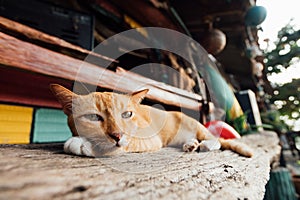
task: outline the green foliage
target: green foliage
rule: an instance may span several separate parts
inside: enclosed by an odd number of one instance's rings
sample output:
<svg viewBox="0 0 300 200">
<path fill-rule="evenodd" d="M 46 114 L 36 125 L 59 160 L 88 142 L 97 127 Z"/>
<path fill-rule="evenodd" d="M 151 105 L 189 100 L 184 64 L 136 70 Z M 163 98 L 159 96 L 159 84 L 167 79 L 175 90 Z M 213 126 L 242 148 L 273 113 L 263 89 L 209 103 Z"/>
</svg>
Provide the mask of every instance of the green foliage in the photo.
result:
<svg viewBox="0 0 300 200">
<path fill-rule="evenodd" d="M 286 68 L 289 67 L 293 58 L 300 58 L 300 45 L 299 47 L 300 39 L 300 30 L 295 30 L 293 26 L 289 24 L 288 24 L 279 31 L 277 36 L 278 40 L 274 43 L 276 44 L 276 48 L 269 52 L 265 52 L 267 60 L 266 64 L 267 68 L 267 74 L 276 73 L 280 73 L 282 68 Z"/>
<path fill-rule="evenodd" d="M 278 133 L 285 133 L 291 129 L 285 124 L 285 122 L 280 119 L 280 117 L 281 113 L 279 111 L 275 110 L 269 110 L 265 112 L 262 112 L 261 114 L 261 118 L 263 123 L 266 124 L 270 125 L 270 127 L 266 129 L 270 129 L 276 131 Z"/>
<path fill-rule="evenodd" d="M 290 117 L 291 119 L 296 118 L 294 119 L 300 118 L 300 79 L 293 79 L 293 81 L 285 84 L 280 87 L 276 88 L 276 94 L 278 95 L 273 95 L 271 99 L 271 102 L 278 106 L 279 106 L 279 110 L 282 115 L 286 115 Z"/>
<path fill-rule="evenodd" d="M 248 133 L 249 131 L 249 127 L 247 125 L 247 113 L 244 113 L 244 114 L 238 117 L 233 120 L 232 125 L 237 131 L 239 133 L 242 135 L 244 135 Z"/>
<path fill-rule="evenodd" d="M 300 67 L 300 30 L 295 30 L 295 28 L 289 23 L 278 32 L 278 38 L 276 42 L 275 41 L 276 48 L 269 52 L 265 52 L 266 58 L 266 74 L 269 75 L 275 73 L 281 73 L 282 69 L 287 68 L 293 64 L 298 59 L 298 67 Z M 295 120 L 300 118 L 300 79 L 293 79 L 292 82 L 281 85 L 275 85 L 275 91 L 270 100 L 274 104 L 275 104 L 279 111 L 281 116 L 288 116 L 290 119 Z M 279 125 L 278 121 L 275 123 Z"/>
</svg>

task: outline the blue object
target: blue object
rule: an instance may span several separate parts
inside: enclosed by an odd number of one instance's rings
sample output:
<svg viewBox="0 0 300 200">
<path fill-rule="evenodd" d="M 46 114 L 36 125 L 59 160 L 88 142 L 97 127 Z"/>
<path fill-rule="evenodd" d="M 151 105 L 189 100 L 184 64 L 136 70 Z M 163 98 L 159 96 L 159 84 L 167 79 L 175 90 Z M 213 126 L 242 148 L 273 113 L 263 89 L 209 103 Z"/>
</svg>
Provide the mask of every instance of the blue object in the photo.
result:
<svg viewBox="0 0 300 200">
<path fill-rule="evenodd" d="M 257 26 L 262 23 L 265 19 L 267 15 L 267 13 L 266 9 L 262 6 L 254 6 L 249 9 L 248 10 L 245 16 L 245 24 L 248 26 Z"/>
</svg>

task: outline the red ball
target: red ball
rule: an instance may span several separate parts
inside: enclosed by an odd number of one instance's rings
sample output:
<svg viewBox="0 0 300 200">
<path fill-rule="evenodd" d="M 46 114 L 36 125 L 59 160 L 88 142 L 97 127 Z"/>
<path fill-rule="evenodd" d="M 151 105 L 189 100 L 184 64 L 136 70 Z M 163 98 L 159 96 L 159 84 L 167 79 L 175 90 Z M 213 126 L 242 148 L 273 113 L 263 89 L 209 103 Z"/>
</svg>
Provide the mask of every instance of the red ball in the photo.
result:
<svg viewBox="0 0 300 200">
<path fill-rule="evenodd" d="M 225 139 L 233 139 L 242 137 L 240 135 L 233 127 L 226 123 L 225 122 L 216 120 L 217 121 L 211 121 L 205 124 L 205 127 L 216 137 L 221 137 Z"/>
</svg>

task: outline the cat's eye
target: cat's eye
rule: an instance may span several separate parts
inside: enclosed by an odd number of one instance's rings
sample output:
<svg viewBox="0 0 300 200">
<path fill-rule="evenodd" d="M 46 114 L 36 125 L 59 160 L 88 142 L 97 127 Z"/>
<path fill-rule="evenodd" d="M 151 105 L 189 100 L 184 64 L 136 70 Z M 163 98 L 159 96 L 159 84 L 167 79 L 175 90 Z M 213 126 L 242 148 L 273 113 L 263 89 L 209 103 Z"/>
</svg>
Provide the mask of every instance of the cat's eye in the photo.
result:
<svg viewBox="0 0 300 200">
<path fill-rule="evenodd" d="M 122 118 L 124 118 L 124 119 L 132 117 L 133 113 L 132 111 L 126 111 L 121 114 Z"/>
<path fill-rule="evenodd" d="M 85 118 L 91 121 L 104 121 L 104 120 L 100 115 L 96 114 L 88 114 L 84 115 Z"/>
</svg>

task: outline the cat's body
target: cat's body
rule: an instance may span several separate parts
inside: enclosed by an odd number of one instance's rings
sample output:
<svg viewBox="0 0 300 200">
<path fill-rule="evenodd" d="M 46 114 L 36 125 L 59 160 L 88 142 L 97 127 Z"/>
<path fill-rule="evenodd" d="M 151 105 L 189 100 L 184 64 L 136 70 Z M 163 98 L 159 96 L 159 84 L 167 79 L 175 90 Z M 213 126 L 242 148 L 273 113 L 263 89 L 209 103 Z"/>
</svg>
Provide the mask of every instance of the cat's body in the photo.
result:
<svg viewBox="0 0 300 200">
<path fill-rule="evenodd" d="M 149 90 L 144 90 L 128 95 L 105 92 L 104 93 L 96 92 L 85 95 L 78 95 L 57 84 L 52 84 L 51 89 L 63 107 L 64 112 L 68 117 L 68 124 L 74 136 L 66 142 L 64 148 L 66 152 L 78 155 L 94 156 L 98 156 L 110 154 L 120 151 L 127 152 L 145 152 L 156 151 L 165 146 L 182 146 L 184 151 L 190 152 L 200 148 L 200 151 L 218 149 L 221 147 L 224 149 L 230 149 L 244 156 L 251 157 L 253 152 L 245 145 L 236 141 L 232 140 L 217 139 L 202 125 L 197 121 L 180 112 L 169 112 L 161 110 L 148 106 L 139 104 Z"/>
</svg>

